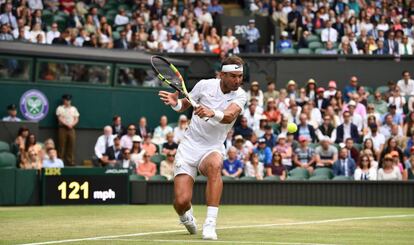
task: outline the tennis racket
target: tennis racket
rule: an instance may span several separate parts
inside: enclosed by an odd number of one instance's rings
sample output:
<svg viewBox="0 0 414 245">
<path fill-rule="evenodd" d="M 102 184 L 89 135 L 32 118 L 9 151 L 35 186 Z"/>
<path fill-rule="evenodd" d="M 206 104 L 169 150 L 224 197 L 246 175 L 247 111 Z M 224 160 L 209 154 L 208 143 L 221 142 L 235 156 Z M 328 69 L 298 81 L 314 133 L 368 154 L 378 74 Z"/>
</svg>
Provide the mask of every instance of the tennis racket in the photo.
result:
<svg viewBox="0 0 414 245">
<path fill-rule="evenodd" d="M 156 75 L 158 79 L 165 83 L 174 89 L 182 94 L 190 103 L 194 108 L 199 106 L 196 102 L 192 100 L 187 90 L 184 79 L 176 67 L 165 58 L 157 55 L 151 56 L 151 62 L 152 68 Z"/>
</svg>

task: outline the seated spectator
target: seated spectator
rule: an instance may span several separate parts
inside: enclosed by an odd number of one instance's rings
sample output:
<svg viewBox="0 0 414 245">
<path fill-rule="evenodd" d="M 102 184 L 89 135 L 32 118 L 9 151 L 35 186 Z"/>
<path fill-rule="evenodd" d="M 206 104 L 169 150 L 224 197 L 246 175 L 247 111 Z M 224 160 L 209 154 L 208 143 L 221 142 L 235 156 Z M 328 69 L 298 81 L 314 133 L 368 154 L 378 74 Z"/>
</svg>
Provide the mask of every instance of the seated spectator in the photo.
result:
<svg viewBox="0 0 414 245">
<path fill-rule="evenodd" d="M 156 164 L 150 161 L 150 157 L 152 157 L 146 153 L 143 156 L 143 162 L 137 167 L 136 172 L 139 175 L 144 176 L 147 181 L 148 179 L 156 174 L 157 168 Z"/>
<path fill-rule="evenodd" d="M 151 134 L 151 130 L 147 124 L 147 120 L 146 117 L 141 117 L 139 121 L 139 124 L 137 130 L 137 135 L 138 135 L 142 138 L 144 138 L 148 135 L 146 134 Z"/>
<path fill-rule="evenodd" d="M 231 147 L 228 151 L 228 157 L 223 163 L 222 175 L 224 176 L 228 176 L 236 178 L 239 178 L 240 176 L 243 172 L 243 163 L 239 160 L 237 158 L 237 150 L 235 147 Z"/>
<path fill-rule="evenodd" d="M 400 91 L 401 91 L 399 87 L 397 86 L 395 89 L 390 91 L 390 95 L 388 98 L 388 104 L 391 108 L 391 106 L 395 106 L 396 108 L 396 114 L 403 114 L 403 108 L 406 103 L 406 101 L 405 97 L 401 95 Z"/>
<path fill-rule="evenodd" d="M 43 163 L 43 160 L 48 159 L 47 151 L 52 148 L 56 148 L 55 144 L 52 138 L 49 138 L 44 141 L 42 149 L 39 155 L 40 158 Z"/>
<path fill-rule="evenodd" d="M 133 163 L 137 166 L 143 161 L 143 156 L 145 152 L 146 151 L 141 148 L 142 139 L 140 136 L 136 135 L 134 136 L 133 137 L 133 143 L 132 148 L 130 152 L 130 158 Z"/>
<path fill-rule="evenodd" d="M 399 44 L 399 54 L 402 55 L 411 55 L 413 54 L 413 50 L 412 43 L 409 41 L 408 36 L 403 36 L 401 42 Z"/>
<path fill-rule="evenodd" d="M 48 44 L 52 44 L 52 41 L 56 38 L 60 37 L 60 33 L 58 29 L 58 25 L 55 21 L 53 24 L 52 22 L 51 30 L 46 33 L 46 43 Z"/>
<path fill-rule="evenodd" d="M 39 153 L 43 150 L 42 149 L 41 145 L 37 143 L 37 140 L 35 135 L 31 133 L 27 138 L 26 142 L 25 143 L 25 152 L 30 152 L 28 151 L 33 150 L 37 153 L 35 154 L 41 154 Z"/>
<path fill-rule="evenodd" d="M 166 142 L 166 135 L 169 133 L 173 132 L 173 130 L 168 124 L 168 120 L 166 116 L 164 114 L 160 119 L 160 124 L 159 126 L 155 128 L 153 137 L 152 141 L 154 144 L 161 145 Z"/>
<path fill-rule="evenodd" d="M 45 32 L 41 29 L 41 24 L 39 23 L 35 23 L 34 25 L 33 23 L 29 36 L 30 34 L 30 42 L 35 43 L 39 42 L 38 41 L 38 35 L 40 35 L 41 39 L 40 38 L 41 42 L 39 43 L 45 44 L 46 42 L 46 36 Z"/>
<path fill-rule="evenodd" d="M 293 169 L 292 159 L 293 153 L 292 146 L 285 141 L 287 141 L 287 137 L 286 134 L 279 134 L 278 139 L 278 143 L 273 149 L 273 154 L 276 152 L 281 154 L 282 158 L 282 163 L 288 172 L 289 171 L 292 169 Z"/>
<path fill-rule="evenodd" d="M 371 166 L 371 162 L 369 156 L 364 154 L 360 158 L 360 162 L 355 170 L 354 175 L 354 180 L 377 180 L 377 168 Z"/>
<path fill-rule="evenodd" d="M 353 177 L 355 171 L 356 165 L 355 161 L 351 158 L 349 157 L 348 150 L 347 148 L 341 148 L 341 149 L 339 153 L 339 157 L 337 161 L 335 161 L 332 167 L 334 175 L 336 176 L 340 176 Z"/>
<path fill-rule="evenodd" d="M 114 42 L 114 47 L 115 49 L 119 49 L 126 50 L 130 48 L 130 45 L 127 39 L 127 33 L 125 31 L 121 31 L 120 34 L 120 38 Z"/>
<path fill-rule="evenodd" d="M 264 115 L 262 115 L 259 121 L 259 128 L 255 130 L 254 135 L 260 138 L 261 137 L 263 137 L 265 133 L 265 127 L 270 125 L 268 125 L 268 120 L 266 116 Z"/>
<path fill-rule="evenodd" d="M 273 149 L 274 145 L 275 147 L 277 143 L 276 140 L 276 136 L 273 132 L 273 130 L 271 126 L 269 125 L 265 125 L 264 128 L 265 133 L 264 134 L 262 138 L 264 138 L 266 143 L 266 146 L 270 148 L 271 149 Z"/>
<path fill-rule="evenodd" d="M 277 44 L 276 47 L 278 53 L 282 52 L 282 50 L 286 49 L 293 48 L 293 44 L 291 40 L 289 38 L 288 32 L 284 31 L 282 31 L 280 38 L 280 39 Z"/>
<path fill-rule="evenodd" d="M 42 168 L 42 161 L 40 155 L 33 149 L 31 149 L 25 154 L 26 155 L 21 157 L 21 161 L 19 165 L 20 168 L 23 169 L 36 169 L 38 170 Z"/>
<path fill-rule="evenodd" d="M 147 134 L 145 138 L 144 136 L 144 141 L 141 146 L 144 151 L 145 149 L 145 151 L 148 155 L 152 156 L 158 152 L 158 149 L 156 145 L 151 142 L 152 140 L 151 134 Z"/>
<path fill-rule="evenodd" d="M 106 153 L 107 148 L 113 146 L 114 138 L 116 136 L 112 135 L 112 130 L 111 126 L 105 126 L 103 130 L 103 132 L 104 134 L 98 137 L 97 141 L 94 148 L 95 156 L 98 160 L 102 162 L 102 155 Z"/>
<path fill-rule="evenodd" d="M 271 163 L 272 154 L 272 150 L 266 145 L 266 141 L 264 138 L 260 138 L 258 141 L 258 146 L 255 148 L 254 148 L 253 152 L 259 156 L 259 161 L 262 162 L 267 166 Z"/>
<path fill-rule="evenodd" d="M 400 171 L 398 167 L 394 166 L 393 161 L 393 159 L 391 155 L 387 154 L 384 159 L 383 165 L 378 171 L 378 180 L 402 180 L 402 176 Z"/>
<path fill-rule="evenodd" d="M 349 157 L 353 159 L 355 163 L 359 162 L 359 158 L 360 154 L 358 150 L 354 146 L 354 142 L 352 138 L 347 138 L 345 141 L 345 147 L 348 151 L 348 157 Z"/>
<path fill-rule="evenodd" d="M 258 106 L 261 108 L 263 108 L 264 102 L 264 96 L 263 92 L 260 88 L 259 82 L 257 81 L 253 81 L 251 84 L 249 91 L 247 91 L 247 101 L 251 101 L 252 98 L 256 98 L 258 103 Z"/>
<path fill-rule="evenodd" d="M 331 41 L 327 41 L 329 42 L 326 42 L 325 47 L 325 49 L 321 51 L 321 54 L 336 54 L 338 53 L 336 49 L 334 49 L 333 43 Z"/>
<path fill-rule="evenodd" d="M 273 155 L 271 162 L 272 163 L 266 166 L 267 172 L 267 176 L 279 176 L 281 181 L 286 180 L 287 174 L 286 168 L 283 166 L 282 161 L 282 155 L 276 152 Z"/>
<path fill-rule="evenodd" d="M 329 115 L 325 115 L 323 118 L 323 122 L 322 123 L 318 128 L 315 133 L 320 141 L 321 139 L 325 137 L 329 137 L 331 141 L 331 142 L 335 142 L 336 138 L 336 128 L 333 126 L 332 121 L 333 121 L 331 117 Z"/>
<path fill-rule="evenodd" d="M 186 115 L 180 115 L 178 123 L 178 126 L 174 128 L 174 143 L 175 141 L 178 145 L 184 138 L 184 134 L 186 130 L 188 127 L 188 119 Z"/>
<path fill-rule="evenodd" d="M 126 148 L 131 149 L 132 147 L 132 140 L 133 138 L 136 134 L 136 128 L 134 124 L 129 124 L 127 128 L 127 134 L 123 135 L 121 138 L 121 146 L 122 148 Z"/>
<path fill-rule="evenodd" d="M 126 13 L 125 9 L 121 8 L 120 8 L 118 13 L 115 17 L 114 22 L 115 26 L 121 26 L 125 25 L 129 23 L 129 18 L 126 14 Z"/>
<path fill-rule="evenodd" d="M 161 176 L 165 176 L 167 179 L 168 180 L 173 180 L 174 176 L 174 168 L 175 154 L 171 153 L 167 153 L 167 158 L 160 163 L 160 174 Z"/>
<path fill-rule="evenodd" d="M 410 112 L 405 118 L 403 128 L 403 135 L 407 137 L 412 137 L 414 134 L 414 112 Z"/>
<path fill-rule="evenodd" d="M 405 70 L 402 74 L 402 79 L 401 79 L 397 82 L 397 86 L 399 87 L 402 96 L 410 95 L 414 95 L 414 80 L 412 79 L 411 78 L 410 72 Z"/>
<path fill-rule="evenodd" d="M 20 122 L 21 120 L 21 119 L 17 117 L 17 108 L 15 104 L 11 104 L 7 106 L 7 112 L 8 116 L 2 118 L 4 119 L 1 120 L 5 121 L 10 122 Z"/>
<path fill-rule="evenodd" d="M 177 41 L 173 39 L 173 36 L 171 32 L 168 32 L 167 37 L 167 41 L 166 39 L 163 43 L 162 41 L 163 47 L 166 51 L 166 52 L 171 53 L 175 53 L 179 46 L 178 42 Z"/>
<path fill-rule="evenodd" d="M 332 23 L 331 21 L 327 21 L 325 24 L 325 28 L 322 30 L 321 35 L 321 41 L 325 43 L 326 43 L 329 41 L 334 43 L 337 42 L 338 38 L 338 31 L 333 28 L 332 27 Z"/>
<path fill-rule="evenodd" d="M 327 89 L 324 93 L 324 98 L 328 99 L 329 100 L 333 98 L 337 93 L 338 92 L 337 87 L 336 81 L 331 80 L 330 82 L 329 80 L 328 87 L 328 91 Z"/>
<path fill-rule="evenodd" d="M 178 147 L 178 144 L 174 142 L 174 134 L 171 132 L 166 135 L 167 142 L 164 143 L 162 147 L 162 153 L 166 155 L 169 153 L 171 153 L 175 155 Z"/>
<path fill-rule="evenodd" d="M 305 113 L 301 113 L 299 117 L 299 123 L 297 131 L 295 133 L 295 139 L 298 140 L 300 136 L 304 136 L 311 140 L 312 142 L 316 142 L 317 140 L 314 127 L 312 125 L 308 124 L 308 117 Z"/>
<path fill-rule="evenodd" d="M 380 155 L 380 162 L 379 167 L 382 167 L 383 161 L 381 161 L 386 155 L 392 153 L 390 152 L 396 151 L 398 154 L 399 158 L 399 162 L 403 163 L 403 152 L 399 146 L 398 145 L 396 139 L 392 138 L 387 139 L 387 140 L 382 151 Z M 392 157 L 391 154 L 390 156 Z"/>
<path fill-rule="evenodd" d="M 118 164 L 123 158 L 123 156 L 121 144 L 119 136 L 115 136 L 113 145 L 107 148 L 104 154 L 103 153 L 101 159 L 101 164 L 106 167 L 114 167 L 120 164 Z"/>
<path fill-rule="evenodd" d="M 248 126 L 248 121 L 246 117 L 242 117 L 240 121 L 240 125 L 235 127 L 234 134 L 236 135 L 240 135 L 245 139 L 246 139 L 250 138 L 253 132 L 253 130 L 249 127 Z"/>
<path fill-rule="evenodd" d="M 351 114 L 348 110 L 343 113 L 343 120 L 344 120 L 343 124 L 339 125 L 336 130 L 336 141 L 335 141 L 337 144 L 342 143 L 344 143 L 347 138 L 352 138 L 355 142 L 359 142 L 359 135 L 357 126 L 351 122 Z"/>
<path fill-rule="evenodd" d="M 313 149 L 309 147 L 308 148 L 308 143 L 309 139 L 305 136 L 300 136 L 299 139 L 299 147 L 298 147 L 294 150 L 293 161 L 295 166 L 297 167 L 307 169 L 312 174 L 313 170 L 316 158 L 315 157 L 315 153 Z"/>
<path fill-rule="evenodd" d="M 250 177 L 254 177 L 258 180 L 262 180 L 263 179 L 264 171 L 264 165 L 263 163 L 259 161 L 259 157 L 257 154 L 253 153 L 250 156 L 250 160 L 246 162 L 244 170 L 245 170 L 245 176 Z"/>
<path fill-rule="evenodd" d="M 237 159 L 243 162 L 245 162 L 246 159 L 248 159 L 250 152 L 248 144 L 244 138 L 240 135 L 236 135 L 234 138 L 234 147 L 236 148 L 237 154 Z M 228 147 L 226 148 L 228 149 L 232 148 L 230 147 L 232 146 Z"/>
<path fill-rule="evenodd" d="M 316 164 L 315 168 L 319 168 L 324 167 L 332 168 L 332 165 L 337 161 L 338 157 L 338 151 L 336 147 L 331 144 L 330 139 L 329 137 L 323 137 L 320 142 L 320 146 L 316 147 L 315 152 L 316 160 Z"/>
<path fill-rule="evenodd" d="M 228 50 L 233 49 L 233 41 L 238 39 L 233 35 L 233 31 L 232 28 L 227 28 L 225 36 L 222 36 L 221 41 L 221 49 L 225 51 L 230 51 Z"/>
<path fill-rule="evenodd" d="M 64 168 L 64 165 L 62 160 L 58 158 L 57 157 L 57 153 L 56 149 L 52 148 L 50 148 L 47 153 L 48 155 L 48 159 L 45 159 L 42 164 L 42 168 Z"/>
<path fill-rule="evenodd" d="M 403 164 L 400 160 L 398 151 L 391 151 L 390 156 L 391 154 L 391 158 L 392 156 L 394 166 L 398 168 L 400 171 L 402 176 L 402 180 L 407 180 L 407 173 L 405 164 Z"/>
<path fill-rule="evenodd" d="M 131 159 L 131 153 L 130 155 L 131 150 L 127 148 L 123 148 L 125 149 L 122 149 L 122 159 L 118 160 L 119 161 L 114 161 L 113 160 L 114 164 L 109 164 L 105 167 L 111 168 L 124 169 L 128 169 L 130 174 L 135 173 L 136 169 L 136 165 L 135 164 Z"/>
<path fill-rule="evenodd" d="M 257 109 L 257 105 L 254 103 L 250 103 L 247 110 L 244 111 L 243 117 L 247 119 L 247 126 L 253 130 L 253 131 L 257 131 L 259 128 L 259 126 L 261 115 L 256 109 Z"/>
<path fill-rule="evenodd" d="M 279 96 L 279 91 L 276 90 L 276 86 L 274 82 L 272 81 L 271 81 L 267 83 L 267 89 L 263 94 L 263 99 L 266 105 L 265 105 L 267 108 L 267 104 L 270 102 L 268 100 L 272 98 L 275 101 Z"/>
<path fill-rule="evenodd" d="M 408 175 L 407 179 L 410 180 L 414 180 L 414 154 L 412 155 L 411 155 L 409 159 L 408 159 L 406 164 Z"/>
</svg>

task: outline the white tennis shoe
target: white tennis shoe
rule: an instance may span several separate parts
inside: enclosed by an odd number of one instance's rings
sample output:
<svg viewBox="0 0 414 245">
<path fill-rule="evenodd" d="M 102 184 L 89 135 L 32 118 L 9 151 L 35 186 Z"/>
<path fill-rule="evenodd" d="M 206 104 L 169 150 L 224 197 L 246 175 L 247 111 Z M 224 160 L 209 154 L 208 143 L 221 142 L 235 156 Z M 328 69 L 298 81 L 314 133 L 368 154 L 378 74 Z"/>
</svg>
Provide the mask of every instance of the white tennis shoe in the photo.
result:
<svg viewBox="0 0 414 245">
<path fill-rule="evenodd" d="M 202 236 L 203 240 L 217 240 L 216 228 L 216 224 L 215 220 L 211 219 L 206 219 L 205 224 L 204 222 Z"/>
<path fill-rule="evenodd" d="M 192 206 L 185 214 L 187 218 L 187 220 L 185 221 L 181 221 L 180 224 L 183 224 L 186 228 L 190 234 L 197 234 L 197 226 L 195 217 L 193 215 L 193 211 Z"/>
</svg>

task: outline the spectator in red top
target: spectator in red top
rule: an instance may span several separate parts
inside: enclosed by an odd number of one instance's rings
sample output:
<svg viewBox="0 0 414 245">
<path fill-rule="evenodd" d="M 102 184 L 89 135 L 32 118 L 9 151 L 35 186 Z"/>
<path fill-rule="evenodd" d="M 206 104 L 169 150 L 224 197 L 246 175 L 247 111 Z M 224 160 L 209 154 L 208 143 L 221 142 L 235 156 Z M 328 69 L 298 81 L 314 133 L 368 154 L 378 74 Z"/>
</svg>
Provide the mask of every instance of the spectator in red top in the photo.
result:
<svg viewBox="0 0 414 245">
<path fill-rule="evenodd" d="M 147 181 L 148 179 L 156 174 L 157 168 L 156 164 L 150 161 L 150 155 L 146 153 L 143 156 L 143 161 L 138 167 L 135 172 L 139 175 L 144 176 Z"/>
<path fill-rule="evenodd" d="M 68 14 L 72 13 L 72 11 L 75 7 L 75 1 L 73 0 L 59 0 L 60 4 L 62 10 Z"/>
</svg>

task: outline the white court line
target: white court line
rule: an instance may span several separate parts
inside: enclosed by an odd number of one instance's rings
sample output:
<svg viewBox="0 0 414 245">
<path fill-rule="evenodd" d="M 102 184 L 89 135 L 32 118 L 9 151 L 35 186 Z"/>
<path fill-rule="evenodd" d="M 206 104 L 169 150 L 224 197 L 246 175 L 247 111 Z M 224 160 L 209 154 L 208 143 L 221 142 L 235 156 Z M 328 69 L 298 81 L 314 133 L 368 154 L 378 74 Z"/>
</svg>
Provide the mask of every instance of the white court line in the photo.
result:
<svg viewBox="0 0 414 245">
<path fill-rule="evenodd" d="M 414 214 L 405 214 L 407 215 L 401 214 L 403 215 L 396 215 L 374 216 L 360 217 L 346 218 L 332 219 L 324 220 L 308 221 L 287 223 L 269 224 L 248 225 L 240 226 L 218 227 L 217 230 L 235 229 L 244 228 L 274 227 L 281 226 L 291 226 L 313 224 L 319 224 L 340 222 L 360 220 L 386 219 L 399 218 L 414 217 Z M 181 232 L 185 232 L 185 230 L 171 230 L 167 231 L 162 231 L 148 232 L 128 234 L 118 235 L 105 236 L 84 238 L 70 239 L 51 241 L 41 242 L 22 244 L 20 245 L 38 245 L 55 244 L 75 242 L 96 240 L 107 239 L 119 238 L 126 237 L 134 237 L 150 235 L 163 234 L 176 233 Z"/>
<path fill-rule="evenodd" d="M 135 239 L 101 239 L 96 241 L 112 241 L 133 242 L 152 242 L 173 243 L 221 243 L 248 244 L 265 244 L 286 245 L 338 245 L 336 244 L 332 244 L 310 243 L 306 243 L 286 242 L 270 242 L 264 241 L 260 242 L 250 241 L 234 241 L 230 240 L 222 241 L 217 240 L 213 241 L 199 240 L 162 240 L 158 239 L 154 240 L 150 240 L 146 239 L 147 240 Z"/>
</svg>

